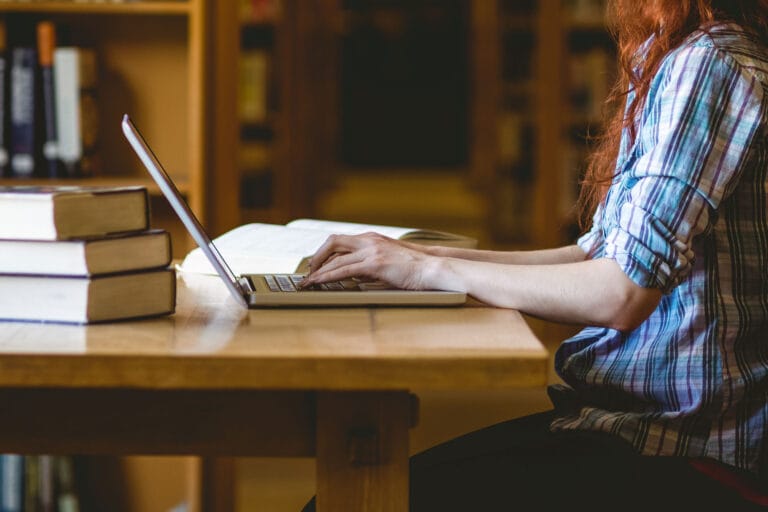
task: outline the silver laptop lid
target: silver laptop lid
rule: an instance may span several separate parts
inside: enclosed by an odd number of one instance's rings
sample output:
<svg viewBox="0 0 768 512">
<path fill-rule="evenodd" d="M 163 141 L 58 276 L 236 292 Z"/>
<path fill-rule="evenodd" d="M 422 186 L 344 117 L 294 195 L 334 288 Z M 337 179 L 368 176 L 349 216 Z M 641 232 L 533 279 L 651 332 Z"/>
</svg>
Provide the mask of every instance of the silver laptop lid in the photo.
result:
<svg viewBox="0 0 768 512">
<path fill-rule="evenodd" d="M 234 298 L 241 304 L 247 308 L 248 303 L 245 297 L 248 293 L 239 282 L 237 278 L 225 261 L 186 202 L 177 188 L 127 114 L 122 119 L 122 129 L 125 136 L 147 170 L 159 187 L 161 191 L 188 231 L 210 262 L 213 267 L 224 281 Z"/>
</svg>

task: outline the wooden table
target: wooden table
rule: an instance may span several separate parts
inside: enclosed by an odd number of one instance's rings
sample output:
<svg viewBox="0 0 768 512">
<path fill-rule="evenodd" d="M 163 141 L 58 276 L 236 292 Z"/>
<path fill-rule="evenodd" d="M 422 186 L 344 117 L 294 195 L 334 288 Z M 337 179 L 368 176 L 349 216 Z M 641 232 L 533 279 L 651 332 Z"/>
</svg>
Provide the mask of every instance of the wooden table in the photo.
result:
<svg viewBox="0 0 768 512">
<path fill-rule="evenodd" d="M 218 278 L 203 276 L 179 278 L 177 313 L 170 317 L 88 326 L 0 323 L 0 452 L 107 454 L 197 454 L 203 456 L 316 456 L 318 511 L 407 511 L 408 477 L 408 430 L 417 420 L 418 402 L 408 390 L 487 389 L 546 385 L 547 353 L 517 312 L 474 305 L 458 308 L 377 308 L 242 310 L 228 295 Z"/>
</svg>

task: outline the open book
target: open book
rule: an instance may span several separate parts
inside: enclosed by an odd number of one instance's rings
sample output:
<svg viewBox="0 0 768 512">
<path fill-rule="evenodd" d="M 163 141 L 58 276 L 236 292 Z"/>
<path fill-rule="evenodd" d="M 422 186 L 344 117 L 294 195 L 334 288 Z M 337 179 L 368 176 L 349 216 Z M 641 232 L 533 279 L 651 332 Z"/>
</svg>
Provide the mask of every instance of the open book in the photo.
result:
<svg viewBox="0 0 768 512">
<path fill-rule="evenodd" d="M 251 274 L 290 273 L 305 271 L 305 260 L 312 256 L 331 234 L 358 234 L 368 232 L 376 232 L 389 237 L 416 243 L 472 248 L 478 244 L 474 238 L 439 231 L 308 219 L 298 219 L 284 225 L 254 223 L 240 226 L 215 239 L 214 244 L 236 275 Z M 191 251 L 184 259 L 178 269 L 184 272 L 214 274 L 216 273 L 201 250 L 198 248 Z"/>
</svg>

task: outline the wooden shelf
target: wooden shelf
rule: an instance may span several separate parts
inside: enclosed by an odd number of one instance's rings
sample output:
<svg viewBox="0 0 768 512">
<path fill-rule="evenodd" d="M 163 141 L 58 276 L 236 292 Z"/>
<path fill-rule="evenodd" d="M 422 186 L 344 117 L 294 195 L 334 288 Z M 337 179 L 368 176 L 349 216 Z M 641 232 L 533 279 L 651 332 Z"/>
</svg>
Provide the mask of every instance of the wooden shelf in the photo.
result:
<svg viewBox="0 0 768 512">
<path fill-rule="evenodd" d="M 150 195 L 155 196 L 161 196 L 161 193 L 154 181 L 149 178 L 124 176 L 126 177 L 103 177 L 72 179 L 50 179 L 44 178 L 30 179 L 0 178 L 0 186 L 98 186 L 111 187 L 134 186 L 143 186 L 147 188 Z M 189 193 L 190 187 L 189 182 L 183 179 L 174 178 L 174 182 L 181 193 L 185 195 Z"/>
<path fill-rule="evenodd" d="M 93 179 L 54 182 L 58 184 L 95 184 L 118 185 L 138 183 L 146 186 L 154 196 L 159 194 L 126 143 L 119 128 L 119 120 L 125 112 L 130 113 L 167 170 L 181 186 L 190 206 L 205 224 L 209 195 L 206 190 L 206 91 L 209 83 L 206 16 L 210 0 L 120 1 L 0 1 L 0 13 L 9 27 L 31 18 L 51 18 L 68 33 L 67 45 L 92 47 L 97 55 L 98 77 L 97 85 L 99 134 L 97 144 L 98 158 L 105 173 Z M 46 180 L 34 180 L 26 183 L 51 184 Z M 18 184 L 15 180 L 2 181 L 5 185 Z"/>
<path fill-rule="evenodd" d="M 0 3 L 0 12 L 29 13 L 56 14 L 54 13 L 69 14 L 125 14 L 148 15 L 187 15 L 192 11 L 189 2 L 185 1 L 129 1 L 117 3 L 95 2 L 47 1 L 26 3 L 6 2 Z"/>
</svg>

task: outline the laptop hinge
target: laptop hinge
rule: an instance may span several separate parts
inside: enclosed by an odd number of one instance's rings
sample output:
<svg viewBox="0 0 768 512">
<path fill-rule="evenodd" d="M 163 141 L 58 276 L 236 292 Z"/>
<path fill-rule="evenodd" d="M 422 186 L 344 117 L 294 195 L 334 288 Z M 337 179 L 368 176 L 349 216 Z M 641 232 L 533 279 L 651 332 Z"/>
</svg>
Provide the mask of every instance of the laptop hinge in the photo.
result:
<svg viewBox="0 0 768 512">
<path fill-rule="evenodd" d="M 250 292 L 256 291 L 249 277 L 243 276 L 242 276 L 238 278 L 238 282 L 240 285 L 242 287 L 246 290 Z"/>
</svg>

